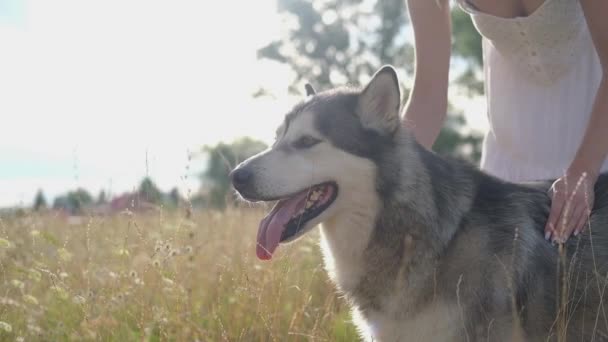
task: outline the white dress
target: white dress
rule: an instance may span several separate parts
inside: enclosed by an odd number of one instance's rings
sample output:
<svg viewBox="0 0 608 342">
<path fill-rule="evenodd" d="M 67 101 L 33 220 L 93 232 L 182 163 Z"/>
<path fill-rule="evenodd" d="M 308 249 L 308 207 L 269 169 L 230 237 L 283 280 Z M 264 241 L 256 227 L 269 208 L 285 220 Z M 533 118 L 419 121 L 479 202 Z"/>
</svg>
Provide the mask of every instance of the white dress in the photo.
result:
<svg viewBox="0 0 608 342">
<path fill-rule="evenodd" d="M 558 178 L 563 174 L 573 159 L 581 142 L 593 107 L 595 96 L 601 80 L 601 65 L 590 35 L 583 12 L 578 0 L 547 0 L 528 17 L 503 18 L 479 12 L 462 0 L 458 0 L 462 9 L 471 14 L 474 24 L 482 36 L 485 84 L 489 130 L 484 138 L 481 165 L 482 169 L 503 179 L 514 181 L 526 181 Z M 602 171 L 608 171 L 608 159 L 602 165 Z"/>
</svg>

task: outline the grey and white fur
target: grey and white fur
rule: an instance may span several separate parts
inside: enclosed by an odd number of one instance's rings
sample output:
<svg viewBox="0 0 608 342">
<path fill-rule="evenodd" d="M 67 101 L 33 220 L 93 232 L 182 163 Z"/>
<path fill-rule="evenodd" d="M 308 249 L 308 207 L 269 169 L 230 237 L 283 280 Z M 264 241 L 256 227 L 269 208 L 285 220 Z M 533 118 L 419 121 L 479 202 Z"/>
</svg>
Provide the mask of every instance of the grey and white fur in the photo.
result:
<svg viewBox="0 0 608 342">
<path fill-rule="evenodd" d="M 325 267 L 332 280 L 351 305 L 354 319 L 364 341 L 558 341 L 604 341 L 608 341 L 608 294 L 606 290 L 608 271 L 608 174 L 601 175 L 595 186 L 595 203 L 586 229 L 564 245 L 561 258 L 559 248 L 544 240 L 543 231 L 550 207 L 549 182 L 514 184 L 491 176 L 464 162 L 440 156 L 420 146 L 400 120 L 401 97 L 396 73 L 391 66 L 380 69 L 364 89 L 342 88 L 316 93 L 307 87 L 310 96 L 290 112 L 277 132 L 276 142 L 267 150 L 241 163 L 231 174 L 241 176 L 234 186 L 245 199 L 255 201 L 276 200 L 325 182 L 335 182 L 339 194 L 329 207 L 316 217 L 301 224 L 297 238 L 319 224 Z M 304 137 L 315 139 L 313 145 L 302 147 L 297 142 Z"/>
</svg>

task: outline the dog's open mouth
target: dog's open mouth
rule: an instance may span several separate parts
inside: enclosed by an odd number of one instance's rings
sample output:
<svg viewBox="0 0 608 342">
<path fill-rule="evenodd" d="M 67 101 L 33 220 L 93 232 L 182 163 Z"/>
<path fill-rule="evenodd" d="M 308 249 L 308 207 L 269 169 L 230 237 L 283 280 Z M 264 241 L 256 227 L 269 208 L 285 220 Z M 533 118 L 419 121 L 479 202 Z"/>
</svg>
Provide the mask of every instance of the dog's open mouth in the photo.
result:
<svg viewBox="0 0 608 342">
<path fill-rule="evenodd" d="M 297 237 L 301 233 L 308 222 L 318 216 L 331 205 L 337 196 L 338 188 L 335 183 L 330 182 L 313 186 L 288 197 L 279 200 L 268 215 L 261 221 L 258 232 L 256 252 L 258 257 L 263 260 L 271 259 L 272 255 L 280 242 L 290 241 Z"/>
</svg>

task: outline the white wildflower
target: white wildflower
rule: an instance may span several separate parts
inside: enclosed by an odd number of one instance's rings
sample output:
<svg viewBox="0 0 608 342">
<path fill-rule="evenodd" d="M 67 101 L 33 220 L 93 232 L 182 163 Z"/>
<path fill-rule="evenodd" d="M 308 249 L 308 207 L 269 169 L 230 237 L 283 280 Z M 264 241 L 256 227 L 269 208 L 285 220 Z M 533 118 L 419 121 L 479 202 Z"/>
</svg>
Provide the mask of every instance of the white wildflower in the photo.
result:
<svg viewBox="0 0 608 342">
<path fill-rule="evenodd" d="M 3 321 L 0 321 L 0 330 L 4 330 L 4 331 L 9 333 L 12 332 L 12 326 L 10 324 Z"/>
</svg>

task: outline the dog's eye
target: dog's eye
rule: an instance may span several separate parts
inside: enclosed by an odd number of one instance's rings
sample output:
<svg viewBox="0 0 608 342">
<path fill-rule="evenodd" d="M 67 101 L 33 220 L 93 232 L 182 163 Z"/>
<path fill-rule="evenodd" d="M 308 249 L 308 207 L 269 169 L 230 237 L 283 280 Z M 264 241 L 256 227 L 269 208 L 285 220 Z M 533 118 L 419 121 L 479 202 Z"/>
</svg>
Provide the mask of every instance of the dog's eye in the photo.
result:
<svg viewBox="0 0 608 342">
<path fill-rule="evenodd" d="M 318 139 L 308 135 L 305 135 L 296 140 L 293 144 L 293 148 L 294 147 L 298 149 L 304 149 L 309 148 L 321 142 L 322 141 Z"/>
</svg>

